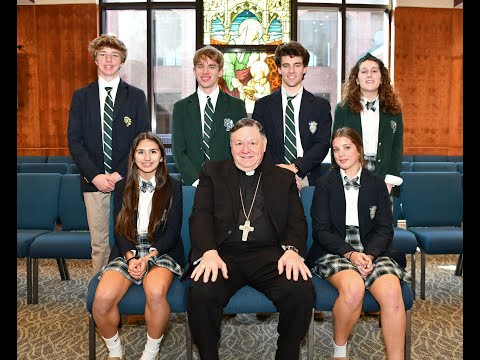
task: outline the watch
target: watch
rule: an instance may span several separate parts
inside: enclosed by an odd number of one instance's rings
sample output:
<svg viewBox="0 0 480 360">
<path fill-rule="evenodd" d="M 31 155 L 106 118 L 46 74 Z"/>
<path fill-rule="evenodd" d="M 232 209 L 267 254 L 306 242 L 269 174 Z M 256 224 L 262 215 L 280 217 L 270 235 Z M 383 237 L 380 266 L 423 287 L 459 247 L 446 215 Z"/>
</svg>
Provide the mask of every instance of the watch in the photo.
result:
<svg viewBox="0 0 480 360">
<path fill-rule="evenodd" d="M 287 246 L 283 246 L 284 250 L 284 251 L 291 250 L 292 250 L 298 254 L 299 253 L 298 249 L 294 246 L 290 245 L 285 245 Z"/>
</svg>

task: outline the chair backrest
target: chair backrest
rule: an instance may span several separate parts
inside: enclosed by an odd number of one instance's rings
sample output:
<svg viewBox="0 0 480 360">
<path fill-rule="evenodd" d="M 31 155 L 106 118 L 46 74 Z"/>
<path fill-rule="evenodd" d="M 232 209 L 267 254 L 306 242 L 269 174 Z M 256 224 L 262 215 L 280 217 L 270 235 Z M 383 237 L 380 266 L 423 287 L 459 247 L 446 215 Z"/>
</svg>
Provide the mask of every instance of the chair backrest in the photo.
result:
<svg viewBox="0 0 480 360">
<path fill-rule="evenodd" d="M 449 159 L 447 155 L 413 155 L 413 159 L 412 162 L 432 162 L 439 161 L 444 162 L 449 161 Z"/>
<path fill-rule="evenodd" d="M 70 156 L 48 156 L 47 159 L 47 163 L 65 163 L 70 164 L 74 163 L 73 158 Z"/>
<path fill-rule="evenodd" d="M 452 171 L 456 172 L 457 170 L 457 166 L 455 162 L 441 161 L 431 161 L 427 162 L 413 162 L 412 165 L 412 171 L 416 172 L 421 171 Z"/>
<path fill-rule="evenodd" d="M 413 155 L 403 155 L 402 160 L 402 161 L 407 162 L 413 162 Z"/>
<path fill-rule="evenodd" d="M 169 163 L 173 163 L 175 162 L 173 156 L 174 155 L 170 153 L 166 153 L 166 156 L 165 154 L 167 164 Z"/>
<path fill-rule="evenodd" d="M 186 186 L 182 186 L 183 202 L 183 216 L 181 234 L 183 242 L 184 247 L 185 259 L 187 261 L 191 247 L 189 227 L 189 218 L 191 214 L 193 206 L 194 197 L 196 189 L 196 187 L 192 186 Z"/>
<path fill-rule="evenodd" d="M 76 164 L 74 163 L 70 163 L 72 164 L 68 164 L 67 173 L 68 174 L 79 174 L 79 170 Z"/>
<path fill-rule="evenodd" d="M 59 201 L 60 184 L 62 175 L 54 173 L 49 174 L 29 173 L 17 173 L 17 201 L 16 205 L 17 211 L 17 229 L 44 229 L 53 231 L 57 222 Z"/>
<path fill-rule="evenodd" d="M 46 156 L 17 156 L 17 163 L 46 163 L 48 157 Z"/>
<path fill-rule="evenodd" d="M 402 162 L 401 171 L 412 171 L 412 164 L 411 162 L 403 161 Z"/>
<path fill-rule="evenodd" d="M 463 155 L 449 155 L 448 157 L 448 161 L 459 162 L 463 162 Z"/>
<path fill-rule="evenodd" d="M 407 227 L 455 226 L 461 226 L 463 214 L 463 192 L 461 174 L 455 171 L 453 172 L 402 172 L 401 175 L 403 182 L 401 188 L 401 194 L 402 212 L 405 218 Z"/>
<path fill-rule="evenodd" d="M 85 205 L 80 185 L 81 178 L 79 174 L 67 174 L 62 176 L 60 188 L 59 207 L 59 218 L 61 225 L 62 231 L 81 230 L 89 230 Z"/>
<path fill-rule="evenodd" d="M 321 176 L 327 175 L 332 165 L 330 162 L 322 162 L 320 165 L 320 172 Z"/>
<path fill-rule="evenodd" d="M 308 228 L 307 247 L 307 253 L 310 248 L 313 242 L 312 229 L 312 221 L 310 211 L 311 211 L 311 207 L 313 196 L 315 190 L 315 186 L 309 186 L 305 187 L 302 187 L 300 194 L 302 203 L 307 221 Z"/>
<path fill-rule="evenodd" d="M 66 174 L 68 169 L 68 163 L 20 163 L 20 173 L 51 173 Z"/>
<path fill-rule="evenodd" d="M 167 163 L 167 168 L 169 173 L 179 173 L 179 172 L 175 164 L 176 163 Z"/>
<path fill-rule="evenodd" d="M 180 181 L 182 181 L 180 173 L 169 173 L 170 176 Z"/>
<path fill-rule="evenodd" d="M 457 170 L 459 173 L 463 174 L 463 161 L 459 161 L 461 162 L 456 162 Z"/>
</svg>

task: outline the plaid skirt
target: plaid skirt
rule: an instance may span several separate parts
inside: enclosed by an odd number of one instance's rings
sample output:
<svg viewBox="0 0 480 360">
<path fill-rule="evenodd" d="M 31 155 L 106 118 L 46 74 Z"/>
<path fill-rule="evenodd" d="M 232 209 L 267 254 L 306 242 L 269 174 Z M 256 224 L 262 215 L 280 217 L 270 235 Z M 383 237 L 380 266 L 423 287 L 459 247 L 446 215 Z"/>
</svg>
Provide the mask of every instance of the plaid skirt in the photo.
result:
<svg viewBox="0 0 480 360">
<path fill-rule="evenodd" d="M 365 168 L 368 170 L 373 172 L 375 169 L 376 159 L 376 155 L 364 155 L 365 164 L 364 167 Z"/>
<path fill-rule="evenodd" d="M 377 257 L 373 262 L 373 270 L 364 280 L 366 290 L 370 287 L 376 279 L 385 274 L 391 274 L 396 275 L 401 281 L 410 282 L 411 278 L 410 274 L 393 259 L 386 256 Z M 325 279 L 343 270 L 354 270 L 360 274 L 359 270 L 347 259 L 338 255 L 328 254 L 324 254 L 315 262 L 311 270 L 316 275 L 323 279 Z M 355 226 L 347 226 L 347 232 L 345 241 L 351 245 L 358 252 L 363 252 L 363 247 L 360 240 L 359 228 Z"/>
<path fill-rule="evenodd" d="M 183 270 L 171 257 L 166 254 L 163 254 L 159 256 L 152 256 L 148 261 L 147 268 L 141 280 L 135 279 L 128 273 L 128 265 L 125 258 L 122 256 L 115 258 L 102 268 L 99 279 L 105 271 L 110 270 L 118 271 L 120 273 L 135 284 L 140 285 L 143 279 L 153 265 L 165 268 L 171 271 L 175 274 L 179 276 L 183 275 Z M 150 245 L 148 242 L 147 234 L 139 234 L 137 237 L 140 245 L 136 245 L 137 257 L 143 257 L 149 254 Z"/>
</svg>

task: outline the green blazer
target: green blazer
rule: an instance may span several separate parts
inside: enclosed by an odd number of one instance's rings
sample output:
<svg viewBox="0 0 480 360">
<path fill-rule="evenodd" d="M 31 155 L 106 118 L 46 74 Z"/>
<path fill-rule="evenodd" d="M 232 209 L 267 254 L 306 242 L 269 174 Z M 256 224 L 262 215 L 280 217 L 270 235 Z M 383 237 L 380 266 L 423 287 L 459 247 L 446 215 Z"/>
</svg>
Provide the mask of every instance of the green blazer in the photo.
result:
<svg viewBox="0 0 480 360">
<path fill-rule="evenodd" d="M 172 151 L 175 164 L 178 169 L 184 185 L 190 185 L 198 179 L 202 164 L 204 163 L 203 142 L 200 107 L 197 92 L 189 96 L 176 102 L 173 107 L 172 146 Z M 223 160 L 231 157 L 230 142 L 230 129 L 236 121 L 247 116 L 244 100 L 234 97 L 220 90 L 215 109 L 213 123 L 210 140 L 210 160 Z"/>
<path fill-rule="evenodd" d="M 403 128 L 402 113 L 394 115 L 388 113 L 380 112 L 379 121 L 378 143 L 375 169 L 374 173 L 384 177 L 388 174 L 400 177 L 403 153 Z M 334 117 L 332 132 L 332 136 L 337 129 L 343 127 L 348 127 L 353 128 L 359 132 L 360 136 L 362 136 L 361 118 L 360 113 L 356 114 L 350 112 L 348 103 L 342 108 L 339 103 L 336 107 Z M 336 164 L 332 152 L 332 164 Z"/>
</svg>

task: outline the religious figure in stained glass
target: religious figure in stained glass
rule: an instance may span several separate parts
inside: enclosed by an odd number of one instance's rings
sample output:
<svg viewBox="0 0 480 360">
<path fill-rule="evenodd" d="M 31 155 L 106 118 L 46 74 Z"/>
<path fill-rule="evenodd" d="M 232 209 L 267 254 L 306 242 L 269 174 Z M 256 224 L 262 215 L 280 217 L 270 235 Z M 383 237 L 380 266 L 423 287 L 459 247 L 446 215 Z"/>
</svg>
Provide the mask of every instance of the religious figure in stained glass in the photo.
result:
<svg viewBox="0 0 480 360">
<path fill-rule="evenodd" d="M 222 90 L 245 101 L 248 114 L 252 112 L 255 100 L 277 90 L 281 81 L 276 81 L 275 77 L 279 77 L 273 59 L 274 48 L 281 43 L 290 41 L 290 1 L 282 0 L 254 0 L 250 1 L 240 0 L 204 0 L 203 34 L 204 44 L 228 46 L 224 51 L 224 73 L 223 78 L 219 80 L 219 85 Z M 271 52 L 261 51 L 255 51 L 255 46 L 270 45 L 274 46 Z M 228 47 L 235 48 L 239 45 L 249 48 L 245 51 L 228 51 Z"/>
</svg>

